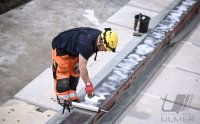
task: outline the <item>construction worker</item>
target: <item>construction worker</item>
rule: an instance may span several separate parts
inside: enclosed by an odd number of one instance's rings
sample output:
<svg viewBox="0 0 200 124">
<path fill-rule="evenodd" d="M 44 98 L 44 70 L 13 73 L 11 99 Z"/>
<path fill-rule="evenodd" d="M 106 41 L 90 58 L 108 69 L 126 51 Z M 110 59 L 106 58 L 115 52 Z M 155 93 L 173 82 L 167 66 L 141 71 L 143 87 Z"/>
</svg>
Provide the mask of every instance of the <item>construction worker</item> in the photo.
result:
<svg viewBox="0 0 200 124">
<path fill-rule="evenodd" d="M 99 51 L 110 51 L 115 52 L 116 47 L 118 42 L 118 37 L 116 33 L 110 30 L 112 29 L 108 28 L 104 30 L 106 31 L 101 32 L 100 30 L 86 27 L 82 27 L 80 28 L 76 28 L 65 31 L 59 34 L 53 39 L 52 44 L 52 58 L 53 68 L 52 66 L 54 81 L 54 88 L 57 98 L 59 104 L 63 105 L 64 101 L 67 100 L 75 101 L 79 101 L 78 97 L 76 93 L 76 90 L 79 80 L 80 75 L 85 84 L 86 88 L 85 87 L 86 93 L 90 98 L 93 94 L 94 90 L 93 85 L 89 77 L 87 68 L 87 64 L 89 57 L 96 53 L 95 58 L 96 61 L 97 53 Z"/>
</svg>

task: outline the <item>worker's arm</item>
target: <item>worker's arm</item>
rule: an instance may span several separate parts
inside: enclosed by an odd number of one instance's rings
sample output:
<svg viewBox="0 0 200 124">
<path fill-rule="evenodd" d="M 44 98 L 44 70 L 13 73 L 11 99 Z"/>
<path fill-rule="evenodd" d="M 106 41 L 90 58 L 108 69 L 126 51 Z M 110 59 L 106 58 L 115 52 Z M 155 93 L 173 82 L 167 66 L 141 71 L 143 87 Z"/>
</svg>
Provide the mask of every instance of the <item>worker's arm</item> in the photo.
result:
<svg viewBox="0 0 200 124">
<path fill-rule="evenodd" d="M 85 84 L 85 86 L 87 82 L 91 82 L 89 77 L 87 67 L 87 62 L 88 62 L 80 53 L 79 56 L 79 65 L 80 75 L 83 80 Z"/>
<path fill-rule="evenodd" d="M 79 65 L 80 75 L 84 82 L 86 86 L 86 94 L 87 92 L 88 96 L 92 96 L 92 95 L 94 91 L 94 89 L 89 77 L 87 67 L 87 62 L 88 62 L 80 53 L 79 56 Z"/>
</svg>

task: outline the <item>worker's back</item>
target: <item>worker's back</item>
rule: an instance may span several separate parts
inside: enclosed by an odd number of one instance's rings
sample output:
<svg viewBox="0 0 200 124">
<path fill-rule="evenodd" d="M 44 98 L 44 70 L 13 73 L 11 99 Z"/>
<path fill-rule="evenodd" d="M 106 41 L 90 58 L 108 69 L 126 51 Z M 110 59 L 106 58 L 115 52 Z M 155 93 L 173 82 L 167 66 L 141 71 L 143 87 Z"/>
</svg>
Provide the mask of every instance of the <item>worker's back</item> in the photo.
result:
<svg viewBox="0 0 200 124">
<path fill-rule="evenodd" d="M 65 31 L 57 35 L 53 40 L 52 44 L 52 48 L 61 49 L 68 54 L 72 56 L 78 56 L 80 52 L 85 59 L 88 59 L 92 54 L 96 52 L 96 41 L 97 37 L 101 34 L 101 31 L 99 30 L 86 27 L 82 27 L 80 28 L 76 28 Z"/>
</svg>

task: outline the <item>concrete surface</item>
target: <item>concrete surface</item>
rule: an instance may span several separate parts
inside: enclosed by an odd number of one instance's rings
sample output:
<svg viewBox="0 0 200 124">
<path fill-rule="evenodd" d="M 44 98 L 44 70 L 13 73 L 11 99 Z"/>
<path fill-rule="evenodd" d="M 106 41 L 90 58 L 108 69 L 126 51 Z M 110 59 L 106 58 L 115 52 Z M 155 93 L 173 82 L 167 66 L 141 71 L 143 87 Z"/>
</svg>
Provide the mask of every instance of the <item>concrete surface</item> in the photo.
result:
<svg viewBox="0 0 200 124">
<path fill-rule="evenodd" d="M 142 8 L 148 10 L 158 12 L 160 12 L 172 2 L 174 0 L 163 0 L 165 1 L 161 0 L 163 1 L 153 0 L 131 0 L 127 3 L 130 5 Z"/>
<path fill-rule="evenodd" d="M 44 70 L 51 65 L 51 44 L 52 38 L 60 32 L 64 30 L 76 27 L 83 26 L 87 26 L 96 27 L 105 21 L 109 17 L 125 4 L 129 1 L 127 0 L 117 0 L 113 1 L 101 0 L 56 0 L 58 1 L 50 0 L 34 0 L 26 4 L 10 11 L 4 14 L 0 15 L 0 77 L 1 81 L 0 86 L 0 106 L 9 99 L 13 98 L 13 96 L 31 81 L 39 74 Z"/>
<path fill-rule="evenodd" d="M 194 30 L 188 35 L 170 56 L 154 76 L 149 82 L 148 84 L 139 96 L 123 113 L 118 120 L 114 123 L 119 124 L 131 124 L 134 122 L 135 124 L 158 123 L 163 124 L 161 123 L 174 124 L 199 124 L 200 118 L 200 91 L 199 93 L 200 85 L 199 81 L 200 79 L 200 75 L 199 64 L 200 60 L 199 55 L 200 46 L 198 45 L 199 41 L 199 37 L 197 37 L 197 33 L 200 29 L 200 24 L 198 24 Z M 188 106 L 188 107 L 178 105 L 174 103 L 169 102 L 165 102 L 160 98 L 165 98 L 166 94 L 168 100 L 174 101 Z M 185 96 L 181 98 L 179 96 Z"/>
<path fill-rule="evenodd" d="M 0 14 L 4 13 L 14 8 L 15 7 L 19 6 L 31 0 L 1 0 L 0 3 Z"/>
<path fill-rule="evenodd" d="M 38 107 L 31 105 L 21 101 L 15 100 L 8 100 L 4 105 L 4 107 L 0 107 L 0 112 L 1 114 L 0 119 L 0 123 L 3 124 L 43 124 L 56 113 L 54 111 L 48 110 L 43 110 Z"/>
<path fill-rule="evenodd" d="M 143 15 L 147 15 L 152 18 L 156 16 L 155 15 L 158 13 L 156 12 L 155 12 L 141 8 L 128 5 L 125 6 L 118 11 L 118 13 L 115 13 L 112 17 L 108 19 L 108 22 L 115 23 L 113 24 L 119 25 L 132 29 L 134 28 L 134 16 L 140 13 L 145 14 Z M 125 17 L 127 18 L 124 18 Z"/>
<path fill-rule="evenodd" d="M 19 99 L 19 100 L 27 102 L 32 104 L 35 105 L 48 109 L 55 110 L 59 110 L 63 108 L 56 102 L 56 99 L 54 91 L 54 84 L 52 80 L 50 80 L 52 77 L 52 69 L 49 67 L 40 74 L 41 75 L 37 77 L 33 80 L 18 93 L 15 96 L 15 98 Z M 42 85 L 42 87 L 38 87 L 41 85 Z"/>
<path fill-rule="evenodd" d="M 200 63 L 199 65 L 200 57 L 199 55 L 200 51 L 199 46 L 200 48 L 200 46 L 194 45 L 187 42 L 186 42 L 180 46 L 180 50 L 173 54 L 175 55 L 172 55 L 177 57 L 172 58 L 169 63 L 166 62 L 169 67 L 175 68 L 190 72 L 195 74 L 199 74 L 200 76 Z"/>
<path fill-rule="evenodd" d="M 184 42 L 188 42 L 194 45 L 200 46 L 199 38 L 200 30 L 195 30 L 191 32 L 189 32 L 193 34 L 186 37 Z M 199 29 L 200 26 L 197 26 L 195 27 Z"/>
</svg>

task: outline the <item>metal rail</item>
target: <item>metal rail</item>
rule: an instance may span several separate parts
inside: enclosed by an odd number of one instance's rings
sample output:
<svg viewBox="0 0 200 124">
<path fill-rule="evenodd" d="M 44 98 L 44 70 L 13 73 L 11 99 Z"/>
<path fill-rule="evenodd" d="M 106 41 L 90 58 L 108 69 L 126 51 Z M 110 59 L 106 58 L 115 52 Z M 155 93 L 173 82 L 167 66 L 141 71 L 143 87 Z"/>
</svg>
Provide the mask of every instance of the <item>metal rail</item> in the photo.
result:
<svg viewBox="0 0 200 124">
<path fill-rule="evenodd" d="M 109 110 L 114 105 L 117 100 L 130 85 L 136 80 L 149 64 L 155 57 L 163 47 L 167 46 L 170 42 L 184 27 L 186 25 L 190 22 L 194 16 L 198 14 L 200 7 L 200 0 L 182 0 L 156 25 L 138 45 L 107 75 L 95 88 L 95 93 L 99 96 L 99 100 L 97 104 L 92 105 L 100 107 L 105 110 Z M 88 112 L 76 109 L 70 114 L 63 118 L 61 122 L 57 122 L 62 124 L 69 123 L 94 123 L 104 114 L 103 112 L 97 113 Z"/>
</svg>

